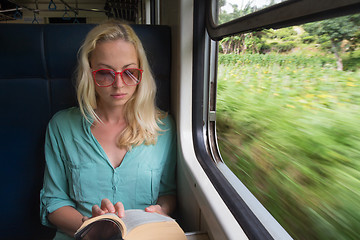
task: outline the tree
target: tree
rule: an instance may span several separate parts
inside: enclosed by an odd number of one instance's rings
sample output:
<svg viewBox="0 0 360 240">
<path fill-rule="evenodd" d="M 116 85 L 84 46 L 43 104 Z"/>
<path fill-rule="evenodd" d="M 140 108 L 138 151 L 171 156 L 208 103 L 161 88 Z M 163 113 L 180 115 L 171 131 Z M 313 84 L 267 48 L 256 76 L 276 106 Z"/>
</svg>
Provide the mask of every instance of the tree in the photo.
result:
<svg viewBox="0 0 360 240">
<path fill-rule="evenodd" d="M 260 39 L 262 34 L 250 33 L 243 33 L 243 34 L 226 37 L 221 40 L 220 43 L 223 53 L 227 54 L 228 53 L 234 53 L 238 54 L 242 52 L 246 51 L 254 53 L 259 53 L 262 43 Z M 220 9 L 219 14 L 219 24 L 225 23 L 255 11 L 257 6 L 252 6 L 252 1 L 247 2 L 245 5 L 239 7 L 237 4 L 229 4 L 232 8 L 232 12 L 228 13 L 220 8 L 226 5 L 226 0 L 220 0 L 218 3 L 218 8 Z"/>
<path fill-rule="evenodd" d="M 236 4 L 232 4 L 230 3 L 231 8 L 232 6 L 232 12 L 229 13 L 225 10 L 223 10 L 220 8 L 226 5 L 226 0 L 220 0 L 219 3 L 218 9 L 220 9 L 218 23 L 221 24 L 225 23 L 238 18 L 246 15 L 256 11 L 256 6 L 252 6 L 252 1 L 248 2 L 243 6 L 240 6 L 240 9 L 239 6 Z"/>
<path fill-rule="evenodd" d="M 337 63 L 337 70 L 343 70 L 343 65 L 342 60 L 340 56 L 341 50 L 341 45 L 344 40 L 352 41 L 352 39 L 356 36 L 360 29 L 360 16 L 358 13 L 357 15 L 347 16 L 331 19 L 326 20 L 313 23 L 305 24 L 304 28 L 310 35 L 317 36 L 320 38 L 327 38 L 331 41 L 332 51 L 336 57 Z"/>
</svg>

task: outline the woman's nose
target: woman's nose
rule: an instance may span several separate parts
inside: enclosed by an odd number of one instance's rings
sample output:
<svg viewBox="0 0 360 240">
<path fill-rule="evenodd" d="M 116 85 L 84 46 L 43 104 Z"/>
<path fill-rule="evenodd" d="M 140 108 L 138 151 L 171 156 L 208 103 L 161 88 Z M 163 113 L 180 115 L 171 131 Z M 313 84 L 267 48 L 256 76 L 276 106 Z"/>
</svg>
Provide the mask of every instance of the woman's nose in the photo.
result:
<svg viewBox="0 0 360 240">
<path fill-rule="evenodd" d="M 112 86 L 117 88 L 121 88 L 125 86 L 125 85 L 122 79 L 120 74 L 116 74 L 115 76 L 115 80 Z"/>
</svg>

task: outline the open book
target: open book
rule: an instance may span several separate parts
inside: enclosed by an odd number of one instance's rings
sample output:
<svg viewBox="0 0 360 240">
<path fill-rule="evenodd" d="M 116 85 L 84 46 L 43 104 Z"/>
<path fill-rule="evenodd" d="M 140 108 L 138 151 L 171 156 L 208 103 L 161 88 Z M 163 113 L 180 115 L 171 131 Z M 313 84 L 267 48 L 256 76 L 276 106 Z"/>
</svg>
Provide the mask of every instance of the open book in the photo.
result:
<svg viewBox="0 0 360 240">
<path fill-rule="evenodd" d="M 186 237 L 183 231 L 174 219 L 155 213 L 150 213 L 143 210 L 125 210 L 125 217 L 121 218 L 114 214 L 110 213 L 98 216 L 85 221 L 75 234 L 75 239 L 78 240 L 142 240 L 186 240 Z"/>
</svg>

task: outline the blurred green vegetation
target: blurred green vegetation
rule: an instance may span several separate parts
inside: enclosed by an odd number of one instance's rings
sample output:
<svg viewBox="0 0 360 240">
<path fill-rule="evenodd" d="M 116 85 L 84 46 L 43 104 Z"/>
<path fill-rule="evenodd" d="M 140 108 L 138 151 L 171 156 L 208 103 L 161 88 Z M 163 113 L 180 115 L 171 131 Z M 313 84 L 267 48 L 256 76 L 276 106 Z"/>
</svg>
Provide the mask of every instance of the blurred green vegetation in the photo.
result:
<svg viewBox="0 0 360 240">
<path fill-rule="evenodd" d="M 309 56 L 302 54 L 281 54 L 273 53 L 263 54 L 256 53 L 252 54 L 220 54 L 218 58 L 218 63 L 226 65 L 230 65 L 239 67 L 240 66 L 248 65 L 248 64 L 259 67 L 271 67 L 282 66 L 290 68 L 310 67 L 315 66 L 332 68 L 336 65 L 336 61 L 333 57 L 320 55 Z"/>
<path fill-rule="evenodd" d="M 347 66 L 349 71 L 337 71 L 335 59 L 326 54 L 301 50 L 286 55 L 276 54 L 228 54 L 219 56 L 217 107 L 217 132 L 221 154 L 224 160 L 229 167 L 289 233 L 295 239 L 358 239 L 360 235 L 360 119 L 360 87 L 359 54 L 355 52 L 344 57 L 344 67 Z"/>
<path fill-rule="evenodd" d="M 291 53 L 298 52 L 303 50 L 307 51 L 306 55 L 327 56 L 331 54 L 334 59 L 338 70 L 353 71 L 360 68 L 359 59 L 352 56 L 348 57 L 359 48 L 360 42 L 360 14 L 346 16 L 315 22 L 309 23 L 299 26 L 295 26 L 279 29 L 266 29 L 261 31 L 245 33 L 240 34 L 223 38 L 219 43 L 219 52 L 226 54 L 232 53 L 239 54 L 255 53 L 259 54 L 276 53 Z M 222 17 L 226 17 L 228 14 L 222 12 Z"/>
</svg>

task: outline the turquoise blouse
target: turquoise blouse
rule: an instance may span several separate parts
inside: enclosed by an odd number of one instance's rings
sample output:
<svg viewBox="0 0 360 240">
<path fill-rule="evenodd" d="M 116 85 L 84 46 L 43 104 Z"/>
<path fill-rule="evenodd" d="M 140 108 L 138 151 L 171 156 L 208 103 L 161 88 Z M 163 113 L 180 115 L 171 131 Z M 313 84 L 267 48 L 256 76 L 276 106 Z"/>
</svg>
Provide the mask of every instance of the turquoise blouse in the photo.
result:
<svg viewBox="0 0 360 240">
<path fill-rule="evenodd" d="M 91 132 L 90 128 L 91 124 L 84 119 L 77 107 L 57 112 L 49 123 L 46 134 L 45 151 L 46 164 L 43 187 L 40 193 L 40 212 L 42 223 L 47 226 L 51 226 L 47 219 L 47 214 L 52 212 L 63 206 L 72 206 L 85 216 L 91 216 L 91 209 L 94 204 L 100 205 L 102 199 L 107 198 L 114 203 L 121 201 L 126 209 L 142 209 L 156 203 L 159 196 L 176 194 L 175 172 L 176 164 L 176 143 L 174 123 L 169 116 L 162 119 L 163 125 L 159 124 L 162 130 L 155 145 L 144 145 L 136 146 L 127 152 L 120 166 L 114 169 L 101 146 Z M 71 239 L 58 231 L 55 239 Z"/>
</svg>

